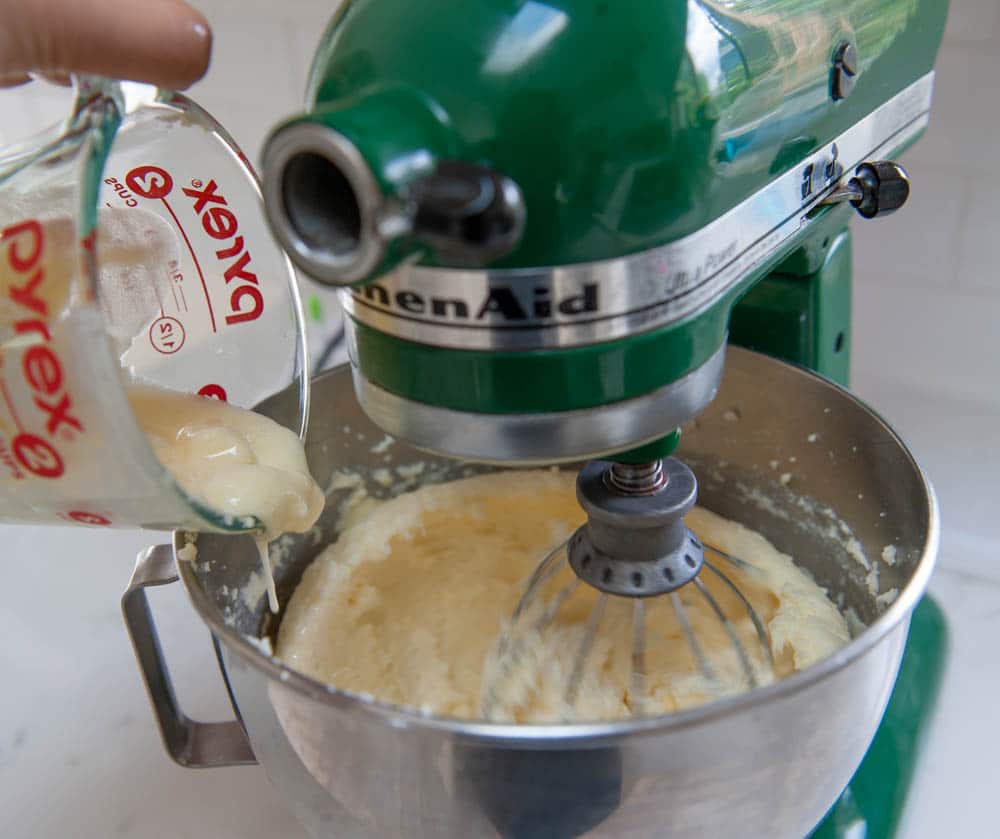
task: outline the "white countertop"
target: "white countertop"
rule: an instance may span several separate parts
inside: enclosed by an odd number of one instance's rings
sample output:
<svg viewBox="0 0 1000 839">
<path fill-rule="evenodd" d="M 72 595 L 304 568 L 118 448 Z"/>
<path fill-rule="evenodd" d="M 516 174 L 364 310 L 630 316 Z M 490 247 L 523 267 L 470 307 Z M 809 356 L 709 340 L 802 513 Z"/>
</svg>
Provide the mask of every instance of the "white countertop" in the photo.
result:
<svg viewBox="0 0 1000 839">
<path fill-rule="evenodd" d="M 990 38 L 1000 31 L 996 0 L 957 0 L 941 57 L 932 129 L 907 159 L 914 182 L 911 205 L 887 221 L 856 226 L 854 387 L 904 433 L 940 493 L 944 527 L 940 563 L 931 585 L 951 624 L 952 648 L 944 689 L 908 808 L 904 839 L 985 836 L 995 829 L 1000 717 L 995 708 L 1000 684 L 1000 569 L 993 546 L 1000 543 L 1000 518 L 993 509 L 1000 456 L 1000 398 L 996 390 L 1000 351 L 1000 280 L 989 242 L 1000 233 L 1000 182 L 988 138 L 1000 135 L 996 95 L 976 88 L 1000 75 L 1000 58 Z M 300 834 L 259 768 L 188 771 L 173 765 L 161 747 L 120 616 L 118 600 L 139 549 L 158 540 L 155 534 L 47 528 L 1 527 L 3 603 L 0 610 L 0 814 L 8 837 L 211 837 L 215 839 L 296 839 Z M 210 0 L 202 4 L 216 28 L 216 67 L 195 93 L 252 150 L 276 117 L 292 107 L 329 3 Z M 227 718 L 227 702 L 206 630 L 174 585 L 150 595 L 182 704 L 196 718 Z M 288 70 L 278 79 L 267 61 L 247 63 L 247 55 L 268 55 Z"/>
</svg>

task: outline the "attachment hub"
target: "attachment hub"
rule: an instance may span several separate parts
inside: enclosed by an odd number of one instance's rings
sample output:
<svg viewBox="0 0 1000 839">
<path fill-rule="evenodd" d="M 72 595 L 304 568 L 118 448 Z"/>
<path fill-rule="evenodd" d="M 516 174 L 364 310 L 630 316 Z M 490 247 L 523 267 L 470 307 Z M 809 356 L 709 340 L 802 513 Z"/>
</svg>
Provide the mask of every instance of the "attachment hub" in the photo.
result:
<svg viewBox="0 0 1000 839">
<path fill-rule="evenodd" d="M 675 457 L 643 464 L 625 464 L 593 461 L 585 465 L 577 478 L 577 497 L 588 516 L 588 522 L 571 537 L 568 547 L 569 563 L 579 578 L 603 592 L 630 597 L 647 597 L 671 592 L 691 581 L 700 571 L 704 561 L 704 549 L 697 537 L 685 526 L 683 518 L 694 505 L 697 495 L 697 483 L 693 472 Z"/>
</svg>

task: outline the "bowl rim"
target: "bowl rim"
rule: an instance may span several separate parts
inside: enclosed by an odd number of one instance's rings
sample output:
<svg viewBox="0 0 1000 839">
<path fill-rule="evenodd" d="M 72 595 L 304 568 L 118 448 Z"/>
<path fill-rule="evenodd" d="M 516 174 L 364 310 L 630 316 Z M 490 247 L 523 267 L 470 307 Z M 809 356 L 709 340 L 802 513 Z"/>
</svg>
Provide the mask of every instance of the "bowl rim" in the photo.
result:
<svg viewBox="0 0 1000 839">
<path fill-rule="evenodd" d="M 924 593 L 933 570 L 940 543 L 940 515 L 938 501 L 930 481 L 903 440 L 884 418 L 856 395 L 810 369 L 733 346 L 728 351 L 738 350 L 763 362 L 794 368 L 832 388 L 871 416 L 895 441 L 923 487 L 927 505 L 927 535 L 913 574 L 894 601 L 881 615 L 845 646 L 815 664 L 775 682 L 687 709 L 662 715 L 601 722 L 559 723 L 502 723 L 431 715 L 414 708 L 389 704 L 367 695 L 338 688 L 299 672 L 263 650 L 226 623 L 197 580 L 190 563 L 176 557 L 189 538 L 183 530 L 172 533 L 172 547 L 180 579 L 197 613 L 220 642 L 245 662 L 285 688 L 336 709 L 358 713 L 396 728 L 417 728 L 472 741 L 516 748 L 590 748 L 636 736 L 659 734 L 695 727 L 725 716 L 737 714 L 798 693 L 840 671 L 884 640 L 897 626 L 907 620 Z M 322 373 L 317 379 L 343 374 L 344 364 Z"/>
</svg>

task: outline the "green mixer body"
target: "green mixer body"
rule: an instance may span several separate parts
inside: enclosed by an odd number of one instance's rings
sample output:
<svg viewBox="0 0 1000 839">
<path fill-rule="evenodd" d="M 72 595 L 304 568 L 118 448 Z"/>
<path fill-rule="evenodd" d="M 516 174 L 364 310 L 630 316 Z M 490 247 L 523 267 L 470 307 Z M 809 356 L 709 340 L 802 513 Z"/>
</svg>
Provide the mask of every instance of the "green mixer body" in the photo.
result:
<svg viewBox="0 0 1000 839">
<path fill-rule="evenodd" d="M 483 417 L 577 412 L 642 398 L 704 367 L 724 344 L 734 307 L 761 278 L 769 278 L 732 316 L 739 342 L 769 349 L 781 324 L 757 321 L 756 312 L 781 313 L 783 299 L 812 293 L 808 362 L 845 374 L 849 337 L 839 323 L 849 304 L 848 210 L 818 203 L 837 181 L 872 154 L 891 158 L 919 136 L 929 103 L 930 77 L 947 10 L 940 0 L 657 0 L 614 3 L 589 0 L 454 0 L 417 4 L 402 0 L 356 0 L 344 4 L 320 45 L 311 74 L 307 113 L 290 121 L 329 127 L 355 147 L 374 178 L 384 207 L 407 205 L 414 184 L 446 159 L 486 165 L 516 182 L 523 198 L 525 225 L 515 246 L 480 271 L 469 271 L 411 233 L 388 240 L 348 298 L 352 361 L 367 383 L 410 404 Z M 849 42 L 857 53 L 849 95 L 837 96 L 837 51 Z M 631 438 L 611 442 L 619 451 L 654 438 L 640 423 Z M 821 274 L 835 287 L 795 281 Z"/>
<path fill-rule="evenodd" d="M 518 182 L 530 217 L 518 247 L 492 267 L 525 268 L 602 260 L 674 241 L 705 226 L 822 147 L 932 68 L 945 16 L 945 6 L 936 0 L 635 0 L 626 4 L 588 0 L 457 0 L 415 5 L 404 0 L 356 0 L 346 3 L 318 49 L 308 86 L 312 118 L 327 121 L 354 140 L 387 190 L 401 189 L 416 172 L 393 166 L 405 155 L 486 161 Z M 830 97 L 831 64 L 837 43 L 850 36 L 861 59 L 856 88 L 842 101 Z"/>
</svg>

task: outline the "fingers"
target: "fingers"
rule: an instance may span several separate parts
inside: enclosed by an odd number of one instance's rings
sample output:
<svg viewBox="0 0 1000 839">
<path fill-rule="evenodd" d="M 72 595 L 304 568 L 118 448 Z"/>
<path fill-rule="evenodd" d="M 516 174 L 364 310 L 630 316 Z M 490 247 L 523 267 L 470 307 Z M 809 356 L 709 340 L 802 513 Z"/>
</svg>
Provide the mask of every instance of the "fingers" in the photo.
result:
<svg viewBox="0 0 1000 839">
<path fill-rule="evenodd" d="M 60 72 L 52 73 L 17 73 L 10 75 L 0 76 L 0 89 L 19 87 L 30 82 L 41 78 L 50 83 L 56 85 L 63 87 L 70 87 L 72 84 L 72 79 L 69 74 Z"/>
<path fill-rule="evenodd" d="M 174 89 L 184 88 L 201 78 L 208 66 L 211 48 L 211 35 L 207 22 L 201 14 L 180 0 L 0 0 L 0 79 L 21 77 L 28 72 L 89 74 L 151 83 Z"/>
<path fill-rule="evenodd" d="M 32 77 L 25 73 L 13 73 L 9 74 L 0 75 L 0 88 L 10 88 L 17 87 L 32 81 Z"/>
<path fill-rule="evenodd" d="M 50 83 L 58 86 L 67 87 L 71 86 L 72 82 L 71 76 L 67 73 L 63 72 L 51 72 L 39 74 L 41 78 Z"/>
</svg>

